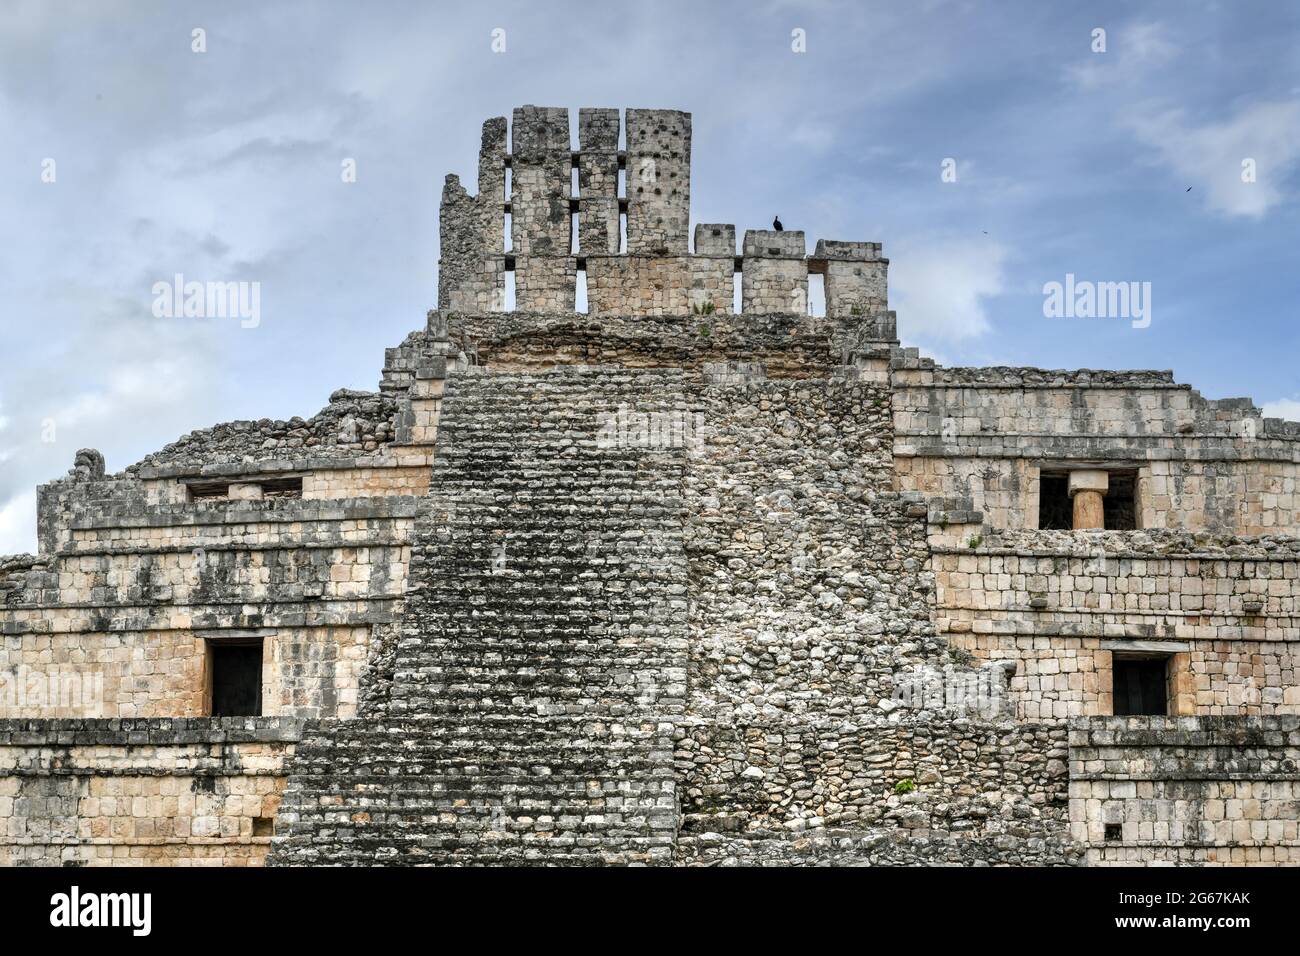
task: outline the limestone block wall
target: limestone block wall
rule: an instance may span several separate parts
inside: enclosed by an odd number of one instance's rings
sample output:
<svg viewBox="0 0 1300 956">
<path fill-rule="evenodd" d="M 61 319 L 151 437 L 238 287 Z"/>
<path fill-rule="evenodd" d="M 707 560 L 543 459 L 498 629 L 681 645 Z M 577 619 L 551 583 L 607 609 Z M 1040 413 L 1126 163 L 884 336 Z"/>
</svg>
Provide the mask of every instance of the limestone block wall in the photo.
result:
<svg viewBox="0 0 1300 956">
<path fill-rule="evenodd" d="M 974 513 L 975 533 L 979 533 L 979 525 L 984 524 L 991 528 L 1009 528 L 1038 527 L 1039 466 L 1023 458 L 991 458 L 956 456 L 912 456 L 903 448 L 903 454 L 896 458 L 896 488 L 917 492 L 945 501 L 966 499 Z"/>
<path fill-rule="evenodd" d="M 7 576 L 0 606 L 0 716 L 191 716 L 206 712 L 207 641 L 236 635 L 264 640 L 263 713 L 300 717 L 354 714 L 372 635 L 396 619 L 405 590 L 416 498 L 389 497 L 323 501 L 289 499 L 157 505 L 145 513 L 115 514 L 110 510 L 71 529 L 62 552 L 32 560 Z"/>
<path fill-rule="evenodd" d="M 1056 371 L 1032 369 L 944 369 L 901 352 L 893 361 L 897 487 L 947 497 L 970 496 L 991 527 L 1037 528 L 1041 470 L 1088 466 L 1133 469 L 1137 475 L 1138 527 L 1220 531 L 1242 534 L 1297 533 L 1300 529 L 1297 477 L 1300 466 L 1300 426 L 1264 417 L 1247 399 L 1206 400 L 1187 387 L 1175 384 L 1169 372 Z"/>
<path fill-rule="evenodd" d="M 584 255 L 617 254 L 620 250 L 619 170 L 620 166 L 619 145 L 620 118 L 618 109 L 581 108 L 579 112 L 579 196 L 579 249 Z"/>
<path fill-rule="evenodd" d="M 693 314 L 728 314 L 734 312 L 734 257 L 729 256 L 694 256 L 687 260 L 689 268 L 689 278 L 687 294 L 687 306 Z"/>
<path fill-rule="evenodd" d="M 134 866 L 261 865 L 269 850 L 274 819 L 284 786 L 283 763 L 298 738 L 297 721 L 264 718 L 211 720 L 0 720 L 0 866 Z"/>
<path fill-rule="evenodd" d="M 1185 865 L 1295 865 L 1300 856 L 1300 718 L 1289 716 L 1252 718 L 1158 717 L 1098 718 L 1073 722 L 1069 738 L 1071 835 L 1085 847 L 1089 865 L 1134 865 L 1157 862 Z"/>
<path fill-rule="evenodd" d="M 818 239 L 813 259 L 824 260 L 824 290 L 827 315 L 835 316 L 856 315 L 873 315 L 886 310 L 888 306 L 887 285 L 888 260 L 881 257 L 881 244 L 870 242 L 848 242 Z"/>
<path fill-rule="evenodd" d="M 568 256 L 571 248 L 571 220 L 569 206 L 571 179 L 568 109 L 525 106 L 514 109 L 511 127 L 511 223 L 512 249 L 521 259 Z M 517 271 L 529 271 L 517 265 Z"/>
<path fill-rule="evenodd" d="M 742 279 L 742 309 L 743 313 L 786 312 L 804 315 L 808 314 L 808 265 L 803 231 L 746 230 L 743 244 L 744 268 Z"/>
<path fill-rule="evenodd" d="M 430 473 L 430 455 L 426 453 L 408 457 L 406 461 L 421 460 L 425 463 L 417 465 L 406 464 L 389 467 L 378 464 L 357 468 L 322 469 L 303 476 L 302 500 L 333 500 L 357 498 L 398 496 L 419 497 L 427 493 Z M 436 430 L 435 421 L 429 427 L 429 434 L 423 437 L 430 442 Z"/>
<path fill-rule="evenodd" d="M 505 158 L 507 147 L 507 125 L 504 117 L 495 117 L 483 124 L 478 166 L 478 196 L 471 197 L 455 175 L 448 175 L 443 189 L 440 220 L 439 302 L 449 308 L 481 310 L 497 310 L 505 308 Z"/>
<path fill-rule="evenodd" d="M 595 316 L 628 312 L 644 315 L 682 315 L 690 313 L 690 289 L 695 260 L 684 256 L 587 256 L 586 261 L 587 289 L 589 312 Z"/>
<path fill-rule="evenodd" d="M 730 313 L 734 311 L 735 269 L 735 226 L 728 224 L 697 224 L 694 233 L 694 255 L 688 261 L 690 271 L 688 297 L 689 309 L 695 313 Z"/>
<path fill-rule="evenodd" d="M 1029 720 L 1111 713 L 1111 653 L 1125 641 L 1142 641 L 1173 656 L 1170 701 L 1176 713 L 1204 715 L 1268 715 L 1300 712 L 1300 551 L 1292 538 L 1251 539 L 1152 531 L 1148 532 L 998 532 L 968 547 L 937 545 L 934 550 L 937 625 L 953 645 L 986 660 L 1011 660 L 1019 665 L 1010 686 L 1017 713 Z"/>
<path fill-rule="evenodd" d="M 576 287 L 576 259 L 568 256 L 559 257 L 532 255 L 520 255 L 515 259 L 516 305 L 519 310 L 546 312 L 573 312 L 575 307 Z"/>
<path fill-rule="evenodd" d="M 628 109 L 626 113 L 627 131 L 626 135 L 627 149 L 626 189 L 628 202 L 627 225 L 627 252 L 632 255 L 684 255 L 688 252 L 689 232 L 691 113 L 671 110 Z"/>
<path fill-rule="evenodd" d="M 1111 662 L 1115 640 L 1051 636 L 969 634 L 951 636 L 952 646 L 966 649 L 982 660 L 1012 660 L 1019 666 L 1008 684 L 1017 716 L 1027 720 L 1045 720 L 1084 716 L 1103 716 L 1113 714 Z M 1293 642 L 1243 641 L 1192 641 L 1172 654 L 1177 683 L 1173 699 L 1179 715 L 1251 715 L 1299 713 L 1300 646 Z"/>
<path fill-rule="evenodd" d="M 519 309 L 543 311 L 573 311 L 576 283 L 576 261 L 570 257 L 572 242 L 572 218 L 570 213 L 571 157 L 567 109 L 527 106 L 515 109 L 512 122 L 511 185 L 511 232 L 515 266 L 516 302 Z"/>
<path fill-rule="evenodd" d="M 1239 460 L 1203 461 L 1153 461 L 1140 473 L 1138 490 L 1143 527 L 1233 530 L 1243 534 L 1300 534 L 1300 466 L 1291 461 L 1244 458 Z M 1254 439 L 1242 439 L 1249 449 Z M 1286 454 L 1284 447 L 1275 454 Z"/>
<path fill-rule="evenodd" d="M 540 312 L 572 312 L 576 306 L 577 271 L 585 270 L 590 314 L 660 315 L 735 312 L 735 226 L 699 223 L 695 230 L 694 256 L 690 248 L 690 179 L 691 115 L 681 111 L 636 109 L 626 110 L 626 149 L 619 150 L 620 116 L 616 108 L 580 108 L 577 150 L 571 150 L 566 108 L 527 106 L 514 109 L 508 137 L 505 117 L 485 122 L 479 160 L 479 194 L 472 197 L 455 176 L 447 176 L 442 198 L 439 309 L 470 313 L 503 312 L 506 307 L 506 271 L 514 271 L 516 308 Z M 802 232 L 749 231 L 744 244 L 743 312 L 809 314 L 808 275 L 810 264 L 826 278 L 827 315 L 869 317 L 887 308 L 887 265 L 878 242 L 819 241 L 815 255 L 807 258 Z M 505 211 L 510 212 L 509 245 L 502 243 Z M 510 201 L 503 201 L 505 169 L 510 169 Z M 626 247 L 619 235 L 626 210 Z M 574 194 L 571 171 L 578 169 L 578 187 Z M 620 169 L 625 175 L 620 197 Z"/>
<path fill-rule="evenodd" d="M 0 678 L 0 717 L 62 718 L 79 717 L 147 718 L 201 716 L 207 713 L 208 666 L 207 637 L 221 637 L 221 631 L 157 630 L 131 633 L 75 632 L 34 636 L 7 642 Z M 263 641 L 262 715 L 302 718 L 321 716 L 352 716 L 356 713 L 360 681 L 368 663 L 370 627 L 266 628 L 256 630 Z"/>
</svg>

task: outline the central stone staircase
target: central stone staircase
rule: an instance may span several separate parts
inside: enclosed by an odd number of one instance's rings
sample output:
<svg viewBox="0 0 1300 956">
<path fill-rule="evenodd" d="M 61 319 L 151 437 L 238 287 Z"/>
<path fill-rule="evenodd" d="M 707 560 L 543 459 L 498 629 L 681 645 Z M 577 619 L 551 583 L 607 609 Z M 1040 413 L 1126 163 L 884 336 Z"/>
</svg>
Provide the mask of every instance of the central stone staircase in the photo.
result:
<svg viewBox="0 0 1300 956">
<path fill-rule="evenodd" d="M 671 862 L 678 816 L 672 758 L 672 730 L 684 707 L 687 659 L 687 568 L 682 543 L 682 482 L 686 450 L 671 428 L 641 426 L 676 422 L 688 409 L 679 371 L 570 367 L 552 372 L 519 376 L 471 369 L 448 379 L 429 494 L 417 519 L 405 612 L 386 705 L 356 719 L 310 722 L 292 760 L 270 859 L 271 864 L 566 864 Z"/>
</svg>

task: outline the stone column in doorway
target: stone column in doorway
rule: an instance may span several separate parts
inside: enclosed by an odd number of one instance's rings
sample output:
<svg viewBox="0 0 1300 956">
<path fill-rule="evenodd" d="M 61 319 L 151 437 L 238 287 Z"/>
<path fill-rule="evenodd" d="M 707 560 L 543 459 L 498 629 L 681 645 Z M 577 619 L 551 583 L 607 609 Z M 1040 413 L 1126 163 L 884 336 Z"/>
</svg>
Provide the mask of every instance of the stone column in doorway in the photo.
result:
<svg viewBox="0 0 1300 956">
<path fill-rule="evenodd" d="M 1073 502 L 1073 529 L 1104 529 L 1104 510 L 1103 499 L 1108 487 L 1108 476 L 1105 471 L 1095 470 L 1078 470 L 1069 472 L 1068 490 Z"/>
</svg>

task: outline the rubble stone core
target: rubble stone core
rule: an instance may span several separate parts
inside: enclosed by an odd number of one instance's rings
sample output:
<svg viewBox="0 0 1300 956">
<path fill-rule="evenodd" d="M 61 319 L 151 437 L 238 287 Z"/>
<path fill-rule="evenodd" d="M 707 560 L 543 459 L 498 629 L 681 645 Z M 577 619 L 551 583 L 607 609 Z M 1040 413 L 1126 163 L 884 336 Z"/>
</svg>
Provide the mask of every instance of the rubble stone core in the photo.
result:
<svg viewBox="0 0 1300 956">
<path fill-rule="evenodd" d="M 484 123 L 475 196 L 450 175 L 443 186 L 438 308 L 386 356 L 377 392 L 338 390 L 312 419 L 228 423 L 194 432 L 114 475 L 95 449 L 78 450 L 68 475 L 39 488 L 38 554 L 0 557 L 0 863 L 12 865 L 428 865 L 432 864 L 923 865 L 1293 864 L 1300 861 L 1300 425 L 1264 418 L 1248 399 L 1206 400 L 1165 372 L 941 367 L 898 343 L 881 243 L 818 239 L 810 256 L 803 232 L 756 229 L 689 221 L 691 114 L 665 110 L 581 109 L 573 148 L 567 109 L 527 106 Z M 213 649 L 236 646 L 261 665 L 254 713 L 212 717 L 226 679 Z M 809 315 L 809 274 L 824 276 L 825 315 Z"/>
</svg>

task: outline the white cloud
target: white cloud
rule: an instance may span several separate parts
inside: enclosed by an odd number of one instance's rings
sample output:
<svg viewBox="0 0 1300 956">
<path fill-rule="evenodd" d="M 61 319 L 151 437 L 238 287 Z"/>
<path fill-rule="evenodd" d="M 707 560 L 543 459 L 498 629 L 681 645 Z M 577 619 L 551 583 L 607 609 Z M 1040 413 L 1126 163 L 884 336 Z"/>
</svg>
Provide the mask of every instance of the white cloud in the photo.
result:
<svg viewBox="0 0 1300 956">
<path fill-rule="evenodd" d="M 36 494 L 34 489 L 14 498 L 0 507 L 0 555 L 36 552 Z"/>
<path fill-rule="evenodd" d="M 221 381 L 223 368 L 209 338 L 178 322 L 133 323 L 120 318 L 101 322 L 85 321 L 73 325 L 78 337 L 39 366 L 10 368 L 0 388 L 4 394 L 5 426 L 0 432 L 0 553 L 35 549 L 35 486 L 67 474 L 79 447 L 93 447 L 104 451 L 109 471 L 118 471 L 148 449 L 161 446 L 198 423 L 217 420 L 215 386 Z"/>
<path fill-rule="evenodd" d="M 965 339 L 983 334 L 991 328 L 983 300 L 1005 291 L 1004 267 L 1008 252 L 1001 244 L 987 240 L 942 239 L 931 241 L 902 243 L 896 255 L 891 256 L 891 302 L 899 314 L 899 324 L 911 334 L 926 339 Z"/>
<path fill-rule="evenodd" d="M 1174 59 L 1179 48 L 1169 37 L 1168 29 L 1161 23 L 1141 23 L 1126 26 L 1109 33 L 1106 52 L 1092 52 L 1091 47 L 1091 34 L 1084 38 L 1089 43 L 1081 44 L 1083 58 L 1065 68 L 1067 80 L 1081 91 L 1089 92 L 1108 87 L 1122 87 L 1133 83 L 1143 76 Z"/>
<path fill-rule="evenodd" d="M 1265 403 L 1262 410 L 1265 417 L 1281 418 L 1300 422 L 1300 399 L 1292 398 L 1287 398 Z"/>
<path fill-rule="evenodd" d="M 1130 118 L 1127 123 L 1140 140 L 1152 148 L 1163 164 L 1167 165 L 1181 183 L 1195 187 L 1210 210 L 1225 215 L 1258 218 L 1288 198 L 1282 189 L 1282 183 L 1300 164 L 1300 100 L 1283 100 L 1252 104 L 1222 122 L 1193 126 L 1181 110 L 1150 112 Z M 1242 182 L 1243 162 L 1246 158 L 1255 162 L 1257 182 Z"/>
</svg>

